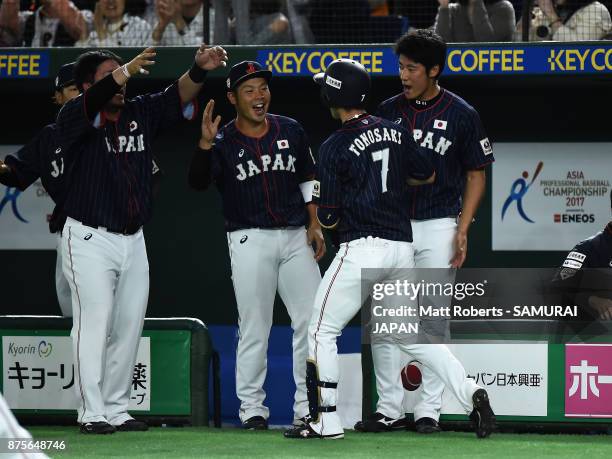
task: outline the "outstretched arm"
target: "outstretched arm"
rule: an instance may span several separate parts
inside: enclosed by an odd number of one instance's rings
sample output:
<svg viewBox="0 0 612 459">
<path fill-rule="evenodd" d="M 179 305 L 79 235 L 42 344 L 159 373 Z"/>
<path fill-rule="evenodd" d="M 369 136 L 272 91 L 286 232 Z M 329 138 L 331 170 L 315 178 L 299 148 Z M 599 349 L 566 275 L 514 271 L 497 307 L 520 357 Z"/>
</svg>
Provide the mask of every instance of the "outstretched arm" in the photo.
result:
<svg viewBox="0 0 612 459">
<path fill-rule="evenodd" d="M 180 98 L 183 104 L 189 102 L 195 98 L 199 92 L 203 84 L 207 72 L 227 65 L 227 53 L 221 46 L 208 47 L 202 44 L 196 53 L 194 64 L 190 70 L 181 76 L 178 82 L 178 86 Z"/>
</svg>

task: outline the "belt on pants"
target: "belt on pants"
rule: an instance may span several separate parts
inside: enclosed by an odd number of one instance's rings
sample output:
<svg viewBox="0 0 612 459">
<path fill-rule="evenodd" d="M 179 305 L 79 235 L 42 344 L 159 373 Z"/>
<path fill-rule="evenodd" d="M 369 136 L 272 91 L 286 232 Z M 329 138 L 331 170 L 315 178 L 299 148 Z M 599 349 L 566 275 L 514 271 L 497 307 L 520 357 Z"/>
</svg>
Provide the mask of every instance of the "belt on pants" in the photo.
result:
<svg viewBox="0 0 612 459">
<path fill-rule="evenodd" d="M 107 232 L 122 235 L 132 235 L 136 233 L 141 229 L 141 225 L 131 224 L 127 225 L 122 228 L 113 228 L 82 222 L 83 225 L 96 229 L 103 230 Z"/>
</svg>

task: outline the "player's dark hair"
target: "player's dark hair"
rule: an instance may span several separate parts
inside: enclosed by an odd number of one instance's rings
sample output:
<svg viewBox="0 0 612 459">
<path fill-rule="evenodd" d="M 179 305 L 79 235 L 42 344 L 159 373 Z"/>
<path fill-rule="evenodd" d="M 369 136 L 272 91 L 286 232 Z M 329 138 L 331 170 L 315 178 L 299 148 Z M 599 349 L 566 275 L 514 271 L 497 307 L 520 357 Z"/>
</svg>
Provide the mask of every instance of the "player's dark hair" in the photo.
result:
<svg viewBox="0 0 612 459">
<path fill-rule="evenodd" d="M 438 65 L 440 69 L 436 79 L 440 76 L 445 66 L 446 58 L 446 44 L 442 38 L 432 30 L 426 29 L 417 29 L 406 34 L 399 38 L 395 45 L 394 50 L 397 56 L 401 55 L 425 66 L 428 73 L 434 66 Z"/>
<path fill-rule="evenodd" d="M 99 66 L 104 62 L 108 60 L 112 60 L 116 62 L 120 65 L 123 65 L 123 61 L 119 56 L 108 50 L 96 50 L 86 52 L 80 55 L 75 63 L 74 72 L 75 83 L 81 92 L 84 90 L 83 85 L 85 83 L 94 83 L 94 76 Z"/>
</svg>

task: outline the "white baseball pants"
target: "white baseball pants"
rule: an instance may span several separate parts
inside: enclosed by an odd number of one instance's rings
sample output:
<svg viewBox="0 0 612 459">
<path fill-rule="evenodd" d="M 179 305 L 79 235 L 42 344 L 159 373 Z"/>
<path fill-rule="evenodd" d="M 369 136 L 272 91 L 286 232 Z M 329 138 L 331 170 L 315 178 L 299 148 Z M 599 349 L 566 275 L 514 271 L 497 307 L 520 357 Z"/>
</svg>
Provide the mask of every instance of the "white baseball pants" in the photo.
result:
<svg viewBox="0 0 612 459">
<path fill-rule="evenodd" d="M 67 279 L 63 272 L 62 251 L 61 246 L 62 236 L 59 231 L 57 234 L 56 261 L 55 280 L 57 298 L 61 312 L 64 317 L 72 317 L 71 290 Z"/>
<path fill-rule="evenodd" d="M 404 417 L 403 406 L 404 391 L 401 381 L 400 373 L 403 366 L 407 363 L 399 347 L 390 341 L 372 343 L 372 355 L 376 378 L 377 393 L 379 398 L 377 404 L 377 411 L 388 417 L 396 419 Z M 415 268 L 447 268 L 454 253 L 454 248 L 453 244 L 457 226 L 455 218 L 442 218 L 427 220 L 411 220 L 413 239 Z M 414 408 L 414 420 L 426 417 L 439 420 L 444 384 L 427 365 L 422 366 L 422 382 L 419 392 L 419 400 Z"/>
<path fill-rule="evenodd" d="M 63 268 L 72 292 L 73 316 L 72 340 L 75 363 L 75 386 L 79 400 L 78 423 L 106 421 L 113 425 L 119 425 L 132 418 L 127 411 L 135 361 L 147 306 L 149 287 L 149 268 L 144 237 L 142 229 L 132 235 L 121 235 L 86 226 L 68 217 L 63 233 L 62 244 Z"/>
<path fill-rule="evenodd" d="M 269 417 L 269 410 L 264 404 L 266 394 L 263 387 L 267 371 L 267 359 L 268 341 L 273 319 L 273 307 L 277 290 L 287 309 L 293 331 L 293 375 L 296 388 L 293 408 L 295 420 L 308 414 L 308 406 L 305 383 L 305 366 L 307 355 L 307 332 L 314 299 L 321 277 L 312 249 L 307 242 L 305 228 L 265 229 L 252 228 L 228 233 L 228 245 L 231 262 L 232 276 L 239 317 L 239 337 L 236 361 L 236 391 L 241 403 L 239 415 L 242 422 L 254 416 Z"/>
<path fill-rule="evenodd" d="M 370 293 L 374 283 L 387 281 L 404 280 L 406 275 L 405 269 L 414 267 L 414 251 L 411 243 L 394 241 L 368 237 L 341 244 L 339 251 L 324 276 L 317 293 L 308 336 L 309 348 L 309 357 L 317 364 L 319 380 L 325 382 L 338 382 L 338 361 L 336 341 L 342 330 L 362 306 L 362 290 Z M 467 378 L 463 367 L 444 344 L 407 344 L 398 342 L 399 348 L 429 367 L 453 392 L 468 413 L 472 408 L 472 395 L 478 388 L 474 381 Z M 321 435 L 337 435 L 343 431 L 337 412 L 320 413 L 318 423 L 311 423 L 311 427 Z M 337 401 L 337 389 L 327 388 L 320 388 L 321 406 L 335 406 Z M 372 268 L 378 271 L 368 271 L 368 279 L 362 278 L 362 268 Z"/>
</svg>

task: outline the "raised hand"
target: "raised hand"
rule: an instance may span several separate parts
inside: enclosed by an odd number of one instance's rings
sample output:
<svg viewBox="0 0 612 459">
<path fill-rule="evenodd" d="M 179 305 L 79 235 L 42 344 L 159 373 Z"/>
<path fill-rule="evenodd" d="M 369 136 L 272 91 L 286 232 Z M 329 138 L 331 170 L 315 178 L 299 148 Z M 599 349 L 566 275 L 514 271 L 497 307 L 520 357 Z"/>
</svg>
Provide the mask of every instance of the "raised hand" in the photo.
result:
<svg viewBox="0 0 612 459">
<path fill-rule="evenodd" d="M 145 67 L 154 66 L 155 62 L 153 59 L 156 55 L 155 49 L 153 47 L 149 47 L 139 54 L 128 63 L 127 62 L 126 67 L 131 76 L 135 75 L 139 73 L 147 75 L 150 73 Z"/>
<path fill-rule="evenodd" d="M 208 71 L 213 70 L 219 67 L 226 67 L 228 58 L 226 51 L 220 46 L 209 47 L 204 44 L 202 44 L 196 53 L 195 60 L 196 64 L 201 68 Z"/>
<path fill-rule="evenodd" d="M 158 0 L 156 3 L 156 11 L 160 22 L 166 25 L 172 21 L 173 21 L 178 12 L 176 2 L 173 0 Z"/>
<path fill-rule="evenodd" d="M 212 116 L 215 102 L 213 98 L 207 104 L 204 110 L 201 126 L 201 137 L 199 143 L 200 149 L 209 150 L 212 146 L 214 139 L 217 134 L 219 125 L 221 120 L 221 116 L 217 115 L 213 122 Z"/>
</svg>

